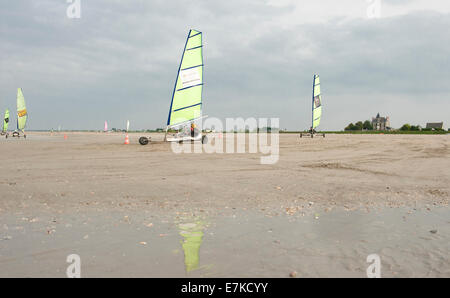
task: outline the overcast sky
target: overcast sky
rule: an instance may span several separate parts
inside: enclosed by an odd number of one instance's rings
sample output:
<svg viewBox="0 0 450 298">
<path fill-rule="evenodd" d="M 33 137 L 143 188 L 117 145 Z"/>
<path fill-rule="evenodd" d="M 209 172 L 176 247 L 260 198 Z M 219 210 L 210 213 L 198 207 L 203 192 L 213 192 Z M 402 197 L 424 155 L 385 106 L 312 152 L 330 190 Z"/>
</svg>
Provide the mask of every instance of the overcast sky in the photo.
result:
<svg viewBox="0 0 450 298">
<path fill-rule="evenodd" d="M 350 122 L 368 119 L 377 114 L 390 116 L 392 126 L 399 127 L 404 123 L 424 125 L 432 121 L 444 121 L 447 128 L 450 122 L 450 33 L 450 0 L 381 0 L 378 19 L 370 0 L 229 0 L 225 1 L 207 0 L 81 0 L 81 19 L 69 19 L 66 13 L 69 3 L 65 0 L 17 0 L 0 2 L 0 113 L 7 107 L 14 111 L 17 86 L 23 88 L 29 114 L 29 129 L 55 129 L 60 125 L 66 129 L 102 129 L 106 119 L 111 127 L 123 128 L 128 118 L 132 129 L 165 127 L 174 83 L 187 33 L 192 28 L 203 32 L 205 73 L 204 100 L 204 114 L 216 117 L 279 117 L 281 128 L 300 130 L 309 128 L 311 119 L 311 95 L 313 73 L 320 73 L 323 98 L 323 116 L 320 130 L 341 130 Z"/>
</svg>

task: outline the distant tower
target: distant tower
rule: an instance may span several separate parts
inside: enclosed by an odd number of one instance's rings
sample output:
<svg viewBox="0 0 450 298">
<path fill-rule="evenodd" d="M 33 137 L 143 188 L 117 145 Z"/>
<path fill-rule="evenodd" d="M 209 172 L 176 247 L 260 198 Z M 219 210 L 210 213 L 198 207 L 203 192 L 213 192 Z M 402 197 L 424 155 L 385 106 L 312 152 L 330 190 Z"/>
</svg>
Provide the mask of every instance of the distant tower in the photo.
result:
<svg viewBox="0 0 450 298">
<path fill-rule="evenodd" d="M 390 121 L 389 117 L 381 117 L 379 113 L 377 113 L 377 116 L 372 118 L 372 124 L 373 130 L 383 131 L 384 130 L 389 130 L 390 128 Z"/>
</svg>

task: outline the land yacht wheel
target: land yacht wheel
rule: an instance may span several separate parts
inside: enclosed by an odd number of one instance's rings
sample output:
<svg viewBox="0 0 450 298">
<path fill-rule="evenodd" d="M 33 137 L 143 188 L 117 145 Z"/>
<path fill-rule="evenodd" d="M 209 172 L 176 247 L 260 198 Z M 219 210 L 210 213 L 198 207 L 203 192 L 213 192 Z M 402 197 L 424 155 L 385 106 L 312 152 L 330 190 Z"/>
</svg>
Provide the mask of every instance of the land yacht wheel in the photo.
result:
<svg viewBox="0 0 450 298">
<path fill-rule="evenodd" d="M 144 146 L 148 144 L 149 143 L 149 139 L 146 137 L 140 137 L 139 139 L 139 143 Z"/>
</svg>

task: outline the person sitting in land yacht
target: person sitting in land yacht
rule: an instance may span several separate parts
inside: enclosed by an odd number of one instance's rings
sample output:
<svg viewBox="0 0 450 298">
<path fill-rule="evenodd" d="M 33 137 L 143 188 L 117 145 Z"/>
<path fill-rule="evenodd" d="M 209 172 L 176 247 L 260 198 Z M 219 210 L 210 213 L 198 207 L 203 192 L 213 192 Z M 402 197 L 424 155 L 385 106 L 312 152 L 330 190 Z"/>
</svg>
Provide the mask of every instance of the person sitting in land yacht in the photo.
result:
<svg viewBox="0 0 450 298">
<path fill-rule="evenodd" d="M 193 122 L 191 125 L 191 137 L 193 137 L 193 138 L 197 136 L 198 136 L 199 132 L 199 130 L 197 129 L 195 124 Z"/>
</svg>

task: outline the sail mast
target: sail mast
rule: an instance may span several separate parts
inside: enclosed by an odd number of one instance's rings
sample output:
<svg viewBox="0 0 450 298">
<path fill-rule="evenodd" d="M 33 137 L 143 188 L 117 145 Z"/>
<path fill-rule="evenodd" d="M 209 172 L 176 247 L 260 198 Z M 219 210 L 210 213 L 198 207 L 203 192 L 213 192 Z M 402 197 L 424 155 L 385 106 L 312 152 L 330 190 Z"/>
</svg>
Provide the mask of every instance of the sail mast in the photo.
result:
<svg viewBox="0 0 450 298">
<path fill-rule="evenodd" d="M 313 80 L 312 97 L 312 117 L 311 132 L 312 134 L 314 127 L 314 100 L 315 84 L 316 74 L 314 74 Z"/>
</svg>

